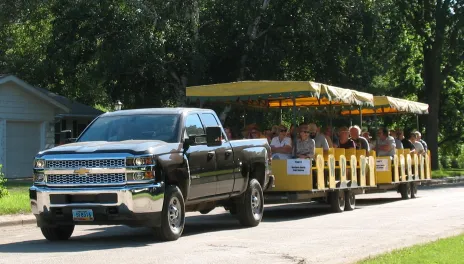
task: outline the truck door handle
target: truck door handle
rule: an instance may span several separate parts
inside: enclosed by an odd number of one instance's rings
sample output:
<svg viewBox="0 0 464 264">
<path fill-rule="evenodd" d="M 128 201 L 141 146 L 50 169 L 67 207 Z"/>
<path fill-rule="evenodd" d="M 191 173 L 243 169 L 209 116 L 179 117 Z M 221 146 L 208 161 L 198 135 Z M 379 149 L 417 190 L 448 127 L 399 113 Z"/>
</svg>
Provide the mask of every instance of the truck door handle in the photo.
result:
<svg viewBox="0 0 464 264">
<path fill-rule="evenodd" d="M 230 149 L 228 150 L 226 150 L 225 153 L 226 156 L 230 156 L 232 154 L 232 150 Z"/>
<path fill-rule="evenodd" d="M 215 151 L 209 151 L 208 154 L 208 158 L 212 158 L 215 154 Z"/>
</svg>

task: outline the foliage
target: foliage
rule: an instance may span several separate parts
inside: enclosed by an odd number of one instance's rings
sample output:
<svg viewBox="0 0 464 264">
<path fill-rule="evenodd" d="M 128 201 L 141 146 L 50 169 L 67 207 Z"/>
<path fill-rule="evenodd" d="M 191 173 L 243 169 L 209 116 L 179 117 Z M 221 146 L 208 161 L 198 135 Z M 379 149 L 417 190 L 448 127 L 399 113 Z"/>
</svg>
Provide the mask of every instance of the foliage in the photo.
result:
<svg viewBox="0 0 464 264">
<path fill-rule="evenodd" d="M 450 0 L 388 0 L 382 1 L 328 0 L 324 1 L 242 0 L 221 1 L 201 0 L 114 0 L 90 1 L 53 0 L 45 1 L 4 0 L 0 4 L 0 73 L 12 73 L 32 84 L 39 86 L 89 105 L 99 105 L 99 109 L 105 109 L 118 99 L 127 108 L 185 105 L 185 86 L 245 80 L 311 80 L 347 88 L 428 102 L 430 106 L 430 115 L 419 118 L 420 128 L 434 154 L 438 146 L 448 155 L 455 151 L 454 145 L 464 143 L 464 122 L 460 116 L 464 109 L 464 64 L 464 9 L 462 1 Z M 263 129 L 279 122 L 280 113 L 250 112 L 245 120 L 258 120 Z M 381 120 L 385 124 L 413 129 L 416 122 L 415 117 L 388 117 Z M 228 122 L 242 129 L 244 110 L 238 107 L 229 113 Z M 327 116 L 305 112 L 307 119 L 327 124 Z M 283 123 L 289 124 L 291 110 L 283 110 Z M 347 124 L 346 120 L 335 120 L 336 125 Z M 220 111 L 224 106 L 215 107 Z"/>
<path fill-rule="evenodd" d="M 4 175 L 2 171 L 2 166 L 0 163 L 0 198 L 4 196 L 8 195 L 8 192 L 5 186 L 5 184 L 7 181 L 8 180 L 4 178 Z"/>
</svg>

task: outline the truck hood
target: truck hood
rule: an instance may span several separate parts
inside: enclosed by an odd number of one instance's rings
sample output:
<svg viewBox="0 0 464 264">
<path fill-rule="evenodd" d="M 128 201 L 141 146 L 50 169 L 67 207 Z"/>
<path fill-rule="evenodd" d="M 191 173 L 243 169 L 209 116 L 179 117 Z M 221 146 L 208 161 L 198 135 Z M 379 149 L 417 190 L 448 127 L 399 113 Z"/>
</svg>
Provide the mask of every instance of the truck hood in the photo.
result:
<svg viewBox="0 0 464 264">
<path fill-rule="evenodd" d="M 128 153 L 136 155 L 147 154 L 162 154 L 174 151 L 181 151 L 182 147 L 180 143 L 169 143 L 162 141 L 155 140 L 151 141 L 143 140 L 126 140 L 128 141 L 112 142 L 102 141 L 80 142 L 72 143 L 55 147 L 41 152 L 37 155 L 41 156 L 49 154 L 66 154 L 101 153 Z"/>
</svg>

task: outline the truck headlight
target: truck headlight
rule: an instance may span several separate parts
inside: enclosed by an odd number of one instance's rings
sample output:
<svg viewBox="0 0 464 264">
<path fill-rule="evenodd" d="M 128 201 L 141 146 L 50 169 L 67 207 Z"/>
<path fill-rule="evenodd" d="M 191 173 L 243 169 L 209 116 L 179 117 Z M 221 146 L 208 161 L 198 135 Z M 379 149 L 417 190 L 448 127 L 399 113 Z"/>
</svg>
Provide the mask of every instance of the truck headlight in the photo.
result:
<svg viewBox="0 0 464 264">
<path fill-rule="evenodd" d="M 126 159 L 126 165 L 129 166 L 141 166 L 150 165 L 154 165 L 154 161 L 152 156 L 138 156 L 134 157 L 131 157 Z"/>
<path fill-rule="evenodd" d="M 41 159 L 35 159 L 34 162 L 34 168 L 40 168 L 40 169 L 45 167 L 45 160 Z"/>
</svg>

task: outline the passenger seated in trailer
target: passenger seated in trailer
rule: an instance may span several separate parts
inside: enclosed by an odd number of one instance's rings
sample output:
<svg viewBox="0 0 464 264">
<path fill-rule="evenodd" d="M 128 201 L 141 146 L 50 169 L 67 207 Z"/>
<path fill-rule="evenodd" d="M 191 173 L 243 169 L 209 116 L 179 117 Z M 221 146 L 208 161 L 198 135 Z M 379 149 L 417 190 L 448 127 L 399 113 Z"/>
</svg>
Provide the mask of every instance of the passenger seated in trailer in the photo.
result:
<svg viewBox="0 0 464 264">
<path fill-rule="evenodd" d="M 297 158 L 304 159 L 314 159 L 315 153 L 315 143 L 314 139 L 309 138 L 309 129 L 308 125 L 300 125 L 298 129 L 299 132 L 296 143 L 296 148 L 295 155 Z"/>
<path fill-rule="evenodd" d="M 361 132 L 361 128 L 359 126 L 355 125 L 353 126 L 351 126 L 349 130 L 351 139 L 355 142 L 356 149 L 362 149 L 366 150 L 366 154 L 368 154 L 370 150 L 369 141 L 368 143 L 367 139 L 361 136 L 360 137 Z"/>
<path fill-rule="evenodd" d="M 395 154 L 396 150 L 395 149 L 396 146 L 395 141 L 393 137 L 388 135 L 389 131 L 387 128 L 383 127 L 377 131 L 377 138 L 375 148 L 378 157 L 379 156 L 390 156 L 392 159 Z"/>
<path fill-rule="evenodd" d="M 421 134 L 419 131 L 415 131 L 416 136 L 416 140 L 422 144 L 424 149 L 424 152 L 427 152 L 428 148 L 428 146 L 426 142 L 422 139 Z"/>
<path fill-rule="evenodd" d="M 329 126 L 326 127 L 322 129 L 323 133 L 323 134 L 325 137 L 328 143 L 329 147 L 329 148 L 333 148 L 334 147 L 334 143 L 333 143 L 334 141 L 332 139 L 332 128 Z"/>
<path fill-rule="evenodd" d="M 348 128 L 345 126 L 343 126 L 339 128 L 339 148 L 349 149 L 356 148 L 355 142 L 349 137 L 350 133 Z"/>
<path fill-rule="evenodd" d="M 292 142 L 290 137 L 287 137 L 287 129 L 284 125 L 280 125 L 279 128 L 279 135 L 273 138 L 270 145 L 271 146 L 272 156 L 273 159 L 291 159 L 293 150 L 292 146 Z"/>
<path fill-rule="evenodd" d="M 329 146 L 325 136 L 317 132 L 317 128 L 316 124 L 312 123 L 311 122 L 308 126 L 309 136 L 311 139 L 314 139 L 316 148 L 322 148 L 324 154 L 328 154 Z"/>
<path fill-rule="evenodd" d="M 414 141 L 410 141 L 413 143 L 416 150 L 416 153 L 419 155 L 424 155 L 425 153 L 424 147 L 423 147 L 422 143 L 418 140 L 419 136 L 418 134 L 419 132 L 415 131 L 417 132 L 412 132 L 416 135 L 416 139 L 415 137 Z"/>
<path fill-rule="evenodd" d="M 369 149 L 374 150 L 374 145 L 372 141 L 372 135 L 371 137 L 369 131 L 365 130 L 364 129 L 361 133 L 362 137 L 364 137 L 367 141 L 369 145 Z"/>
<path fill-rule="evenodd" d="M 412 132 L 409 137 L 407 140 L 407 138 L 403 138 L 402 142 L 404 149 L 410 149 L 410 153 L 404 153 L 407 154 L 412 154 L 416 152 L 415 146 L 414 143 L 416 139 L 416 134 Z"/>
<path fill-rule="evenodd" d="M 390 135 L 395 139 L 396 149 L 403 149 L 403 145 L 401 141 L 398 137 L 396 130 L 390 130 Z"/>
</svg>

